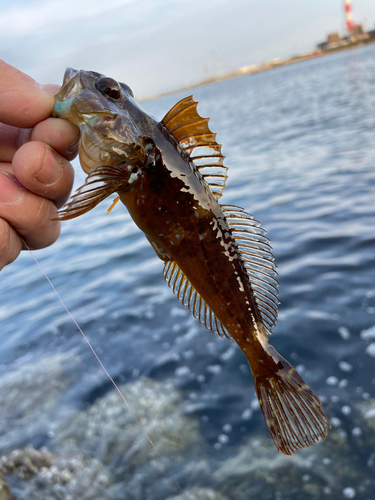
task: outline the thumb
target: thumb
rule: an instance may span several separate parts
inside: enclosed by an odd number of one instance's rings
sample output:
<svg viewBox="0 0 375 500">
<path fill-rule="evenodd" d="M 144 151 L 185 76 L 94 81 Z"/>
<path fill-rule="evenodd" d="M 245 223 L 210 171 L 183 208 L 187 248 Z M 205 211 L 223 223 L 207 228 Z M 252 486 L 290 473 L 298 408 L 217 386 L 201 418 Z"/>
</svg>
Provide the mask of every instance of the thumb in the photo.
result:
<svg viewBox="0 0 375 500">
<path fill-rule="evenodd" d="M 59 86 L 47 85 L 40 85 L 32 78 L 0 59 L 0 122 L 18 127 L 27 128 L 33 127 L 38 123 L 51 115 L 54 105 L 53 93 L 58 91 Z"/>
</svg>

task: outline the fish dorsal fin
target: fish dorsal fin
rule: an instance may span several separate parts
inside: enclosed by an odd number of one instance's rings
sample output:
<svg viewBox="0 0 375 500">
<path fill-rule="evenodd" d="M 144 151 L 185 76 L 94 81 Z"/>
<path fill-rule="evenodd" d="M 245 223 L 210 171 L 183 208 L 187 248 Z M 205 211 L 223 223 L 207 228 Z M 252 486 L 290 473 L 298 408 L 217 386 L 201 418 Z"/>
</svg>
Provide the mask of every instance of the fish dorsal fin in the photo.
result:
<svg viewBox="0 0 375 500">
<path fill-rule="evenodd" d="M 269 334 L 272 334 L 272 329 L 277 321 L 279 300 L 278 299 L 278 282 L 276 278 L 278 274 L 269 240 L 265 235 L 266 231 L 260 227 L 260 223 L 253 218 L 253 216 L 245 212 L 243 208 L 227 205 L 221 205 L 223 211 L 237 245 L 249 278 L 256 302 L 264 324 Z"/>
<path fill-rule="evenodd" d="M 181 303 L 190 310 L 190 311 L 196 319 L 209 330 L 222 337 L 231 338 L 228 332 L 218 319 L 214 313 L 195 289 L 178 265 L 173 260 L 165 263 L 163 272 L 166 282 Z"/>
<path fill-rule="evenodd" d="M 208 126 L 209 118 L 202 118 L 197 111 L 197 102 L 193 100 L 192 95 L 178 102 L 165 116 L 161 122 L 178 143 L 189 155 L 191 159 L 211 189 L 217 200 L 221 197 L 227 178 L 227 167 L 224 166 L 223 162 L 225 158 L 221 153 L 221 145 L 216 142 L 216 134 L 212 133 Z"/>
<path fill-rule="evenodd" d="M 124 162 L 114 166 L 101 166 L 96 169 L 87 176 L 85 183 L 76 190 L 75 194 L 71 196 L 70 201 L 58 213 L 58 217 L 52 220 L 67 220 L 75 218 L 86 213 L 92 209 L 102 201 L 115 192 L 121 189 L 125 182 L 124 170 L 131 164 L 136 162 L 133 159 L 132 161 Z M 114 207 L 112 206 L 110 210 Z"/>
</svg>

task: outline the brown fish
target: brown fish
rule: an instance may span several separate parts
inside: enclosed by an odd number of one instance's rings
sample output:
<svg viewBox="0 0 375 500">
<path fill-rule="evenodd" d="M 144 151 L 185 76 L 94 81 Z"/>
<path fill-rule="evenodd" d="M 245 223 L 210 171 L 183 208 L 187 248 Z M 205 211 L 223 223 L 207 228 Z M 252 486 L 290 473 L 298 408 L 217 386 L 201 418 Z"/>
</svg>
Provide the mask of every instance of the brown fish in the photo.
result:
<svg viewBox="0 0 375 500">
<path fill-rule="evenodd" d="M 84 214 L 114 192 L 119 194 L 115 201 L 121 200 L 138 226 L 143 231 L 164 265 L 165 280 L 178 298 L 206 328 L 221 336 L 234 339 L 245 355 L 250 365 L 258 398 L 266 423 L 278 450 L 288 455 L 325 437 L 330 423 L 322 411 L 320 401 L 292 366 L 270 345 L 268 337 L 277 320 L 278 297 L 275 265 L 269 241 L 259 223 L 241 208 L 218 203 L 224 189 L 227 176 L 220 145 L 208 126 L 208 120 L 199 116 L 196 102 L 190 97 L 180 100 L 159 123 L 137 104 L 129 87 L 97 73 L 67 69 L 62 88 L 56 96 L 54 116 L 65 118 L 78 125 L 81 131 L 79 154 L 82 168 L 88 175 L 86 181 L 60 213 L 59 220 L 66 220 Z"/>
</svg>

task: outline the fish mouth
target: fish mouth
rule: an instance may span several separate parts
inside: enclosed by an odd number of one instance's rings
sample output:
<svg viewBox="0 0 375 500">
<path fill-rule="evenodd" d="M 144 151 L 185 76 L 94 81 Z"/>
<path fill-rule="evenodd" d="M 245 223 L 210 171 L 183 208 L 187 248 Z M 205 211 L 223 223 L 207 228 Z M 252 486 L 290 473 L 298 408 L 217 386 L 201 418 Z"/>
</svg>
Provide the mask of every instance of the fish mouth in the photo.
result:
<svg viewBox="0 0 375 500">
<path fill-rule="evenodd" d="M 66 118 L 74 122 L 87 122 L 90 114 L 100 115 L 105 122 L 112 119 L 118 115 L 103 108 L 101 104 L 96 102 L 96 99 L 89 95 L 85 99 L 81 99 L 79 95 L 84 83 L 85 77 L 85 72 L 71 68 L 67 68 L 64 74 L 63 83 L 58 93 L 54 95 L 55 101 L 54 110 L 52 114 L 53 117 Z M 94 75 L 100 77 L 100 74 L 90 72 Z M 76 120 L 72 119 L 75 114 Z M 90 121 L 93 121 L 92 116 Z"/>
<path fill-rule="evenodd" d="M 64 74 L 63 83 L 58 93 L 54 95 L 55 100 L 55 104 L 54 109 L 52 116 L 62 118 L 68 117 L 71 110 L 73 100 L 78 90 L 79 86 L 79 71 L 71 68 L 67 68 Z"/>
<path fill-rule="evenodd" d="M 77 93 L 79 85 L 79 77 L 80 71 L 72 68 L 67 68 L 64 74 L 63 83 L 58 93 L 54 96 L 56 100 L 61 102 L 65 99 L 69 99 L 73 94 Z"/>
<path fill-rule="evenodd" d="M 68 67 L 69 68 L 66 68 L 63 79 L 63 86 L 67 84 L 71 79 L 78 74 L 79 74 L 79 70 L 76 70 L 72 68 Z"/>
</svg>

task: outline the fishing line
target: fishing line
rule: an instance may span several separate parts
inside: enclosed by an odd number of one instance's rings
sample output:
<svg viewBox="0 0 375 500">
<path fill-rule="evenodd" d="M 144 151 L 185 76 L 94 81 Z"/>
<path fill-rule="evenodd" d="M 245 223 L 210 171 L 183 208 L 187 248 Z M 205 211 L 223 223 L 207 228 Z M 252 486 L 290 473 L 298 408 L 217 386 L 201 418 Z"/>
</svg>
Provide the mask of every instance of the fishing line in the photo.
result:
<svg viewBox="0 0 375 500">
<path fill-rule="evenodd" d="M 98 355 L 87 337 L 77 322 L 72 315 L 58 292 L 48 276 L 35 256 L 32 251 L 23 239 L 21 238 L 24 244 L 40 269 L 51 286 L 58 298 L 70 317 L 85 340 L 98 362 L 121 397 L 139 428 L 152 446 L 160 459 L 166 468 L 167 470 L 167 465 L 161 454 L 158 451 L 156 446 L 148 435 L 137 417 L 116 383 L 111 376 L 100 359 Z M 189 499 L 184 491 L 177 481 L 174 481 L 177 486 L 185 498 L 189 500 Z"/>
</svg>

